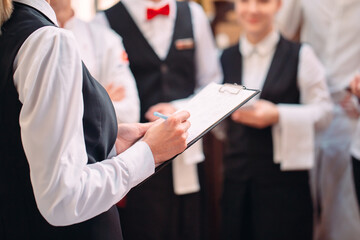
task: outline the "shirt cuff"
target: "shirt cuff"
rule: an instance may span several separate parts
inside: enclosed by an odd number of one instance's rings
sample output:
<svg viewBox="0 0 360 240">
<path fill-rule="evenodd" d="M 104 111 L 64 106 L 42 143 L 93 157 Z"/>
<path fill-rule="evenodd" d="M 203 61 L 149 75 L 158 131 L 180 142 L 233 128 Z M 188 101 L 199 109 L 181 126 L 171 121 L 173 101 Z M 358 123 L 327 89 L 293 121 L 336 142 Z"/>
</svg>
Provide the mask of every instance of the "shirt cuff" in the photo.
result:
<svg viewBox="0 0 360 240">
<path fill-rule="evenodd" d="M 155 165 L 153 155 L 150 148 L 144 141 L 139 141 L 131 147 L 122 153 L 117 156 L 117 157 L 121 158 L 128 170 L 129 176 L 129 184 L 131 188 L 137 185 L 154 173 L 155 169 Z"/>
</svg>

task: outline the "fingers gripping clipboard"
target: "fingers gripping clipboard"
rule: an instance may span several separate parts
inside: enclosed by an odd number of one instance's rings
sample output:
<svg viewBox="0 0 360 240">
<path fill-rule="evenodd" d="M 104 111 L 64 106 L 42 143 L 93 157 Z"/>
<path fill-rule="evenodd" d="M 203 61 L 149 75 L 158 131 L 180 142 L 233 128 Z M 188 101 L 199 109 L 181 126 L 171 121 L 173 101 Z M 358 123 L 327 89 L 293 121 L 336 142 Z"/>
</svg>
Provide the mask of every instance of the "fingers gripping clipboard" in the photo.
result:
<svg viewBox="0 0 360 240">
<path fill-rule="evenodd" d="M 187 148 L 191 147 L 196 142 L 239 108 L 255 96 L 261 92 L 259 90 L 251 89 L 247 89 L 245 86 L 233 84 L 222 84 L 210 83 L 193 97 L 184 108 L 179 110 L 185 110 L 190 113 L 190 117 L 188 120 L 192 124 L 188 131 Z M 176 157 L 175 155 L 173 158 L 163 163 L 156 167 L 156 172 L 160 170 Z"/>
</svg>

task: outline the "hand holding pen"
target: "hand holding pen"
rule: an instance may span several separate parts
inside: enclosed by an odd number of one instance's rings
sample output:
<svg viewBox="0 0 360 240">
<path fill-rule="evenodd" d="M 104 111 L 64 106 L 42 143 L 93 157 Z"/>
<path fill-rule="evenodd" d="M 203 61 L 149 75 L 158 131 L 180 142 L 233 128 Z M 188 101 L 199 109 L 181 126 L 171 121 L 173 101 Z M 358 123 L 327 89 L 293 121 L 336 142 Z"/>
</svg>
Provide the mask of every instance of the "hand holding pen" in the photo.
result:
<svg viewBox="0 0 360 240">
<path fill-rule="evenodd" d="M 157 114 L 161 118 L 166 119 L 164 122 L 163 120 L 155 121 L 154 123 L 147 131 L 143 139 L 149 146 L 153 154 L 154 158 L 156 164 L 170 159 L 177 154 L 181 153 L 185 150 L 187 145 L 186 141 L 188 136 L 188 132 L 187 132 L 190 127 L 190 122 L 187 120 L 190 116 L 189 112 L 185 111 L 180 111 L 175 113 L 168 117 L 162 114 L 161 115 Z"/>
<path fill-rule="evenodd" d="M 169 116 L 176 112 L 177 109 L 170 103 L 159 103 L 155 105 L 154 105 L 148 109 L 148 110 L 145 114 L 145 118 L 149 121 L 154 121 L 158 119 L 158 116 L 156 116 L 155 117 L 154 112 L 156 112 Z"/>
<path fill-rule="evenodd" d="M 154 112 L 154 114 L 153 112 L 154 116 L 161 118 L 165 120 L 169 119 L 167 118 L 169 117 L 165 115 L 158 112 Z"/>
</svg>

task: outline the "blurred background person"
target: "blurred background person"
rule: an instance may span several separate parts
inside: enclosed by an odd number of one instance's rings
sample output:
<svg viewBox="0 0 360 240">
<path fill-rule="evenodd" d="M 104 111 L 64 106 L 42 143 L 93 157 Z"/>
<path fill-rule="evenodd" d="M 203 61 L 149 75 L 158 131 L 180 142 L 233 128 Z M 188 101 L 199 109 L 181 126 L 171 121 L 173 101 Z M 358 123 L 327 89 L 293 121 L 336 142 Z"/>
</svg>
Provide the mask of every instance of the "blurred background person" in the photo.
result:
<svg viewBox="0 0 360 240">
<path fill-rule="evenodd" d="M 134 78 L 130 70 L 126 51 L 123 46 L 121 38 L 114 32 L 105 27 L 93 23 L 89 23 L 81 20 L 74 15 L 74 10 L 72 9 L 71 0 L 52 0 L 50 3 L 56 14 L 59 26 L 68 30 L 72 31 L 77 41 L 81 57 L 93 77 L 100 82 L 107 91 L 113 103 L 116 113 L 118 122 L 123 123 L 127 122 L 130 123 L 139 122 L 140 114 L 140 106 L 138 94 Z"/>
<path fill-rule="evenodd" d="M 354 135 L 351 147 L 351 151 L 353 168 L 354 182 L 357 198 L 359 208 L 360 210 L 360 118 L 359 118 L 356 132 Z M 351 82 L 350 85 L 350 89 L 351 93 L 355 95 L 358 99 L 359 103 L 360 101 L 360 73 L 358 73 Z"/>
<path fill-rule="evenodd" d="M 156 111 L 167 115 L 172 113 L 186 104 L 190 96 L 210 82 L 220 82 L 222 77 L 218 54 L 207 17 L 200 6 L 193 2 L 177 2 L 173 0 L 123 0 L 104 12 L 99 14 L 94 21 L 103 25 L 109 26 L 121 36 L 129 58 L 130 66 L 137 84 L 141 107 L 141 122 L 153 121 L 157 118 L 152 114 Z M 124 236 L 130 239 L 201 239 L 205 233 L 202 229 L 205 219 L 202 204 L 204 200 L 201 188 L 203 177 L 203 165 L 198 163 L 204 160 L 201 143 L 197 143 L 176 159 L 154 177 L 127 195 L 126 207 L 121 213 L 121 218 L 125 224 L 123 228 Z"/>
<path fill-rule="evenodd" d="M 122 235 L 118 212 L 114 204 L 120 200 L 129 190 L 154 173 L 155 165 L 164 161 L 185 150 L 187 134 L 189 113 L 183 111 L 170 116 L 166 121 L 160 120 L 154 123 L 117 124 L 114 108 L 106 91 L 90 74 L 81 60 L 73 34 L 57 26 L 56 16 L 48 1 L 42 0 L 1 0 L 0 9 L 0 25 L 1 29 L 0 42 L 0 163 L 0 236 L 1 240 L 14 239 L 37 239 L 41 240 L 56 239 L 101 239 L 122 240 Z"/>
<path fill-rule="evenodd" d="M 224 161 L 224 180 L 222 206 L 222 227 L 223 239 L 260 240 L 272 239 L 281 240 L 311 240 L 313 235 L 313 212 L 308 170 L 314 166 L 317 134 L 322 132 L 329 124 L 331 120 L 332 105 L 326 83 L 324 68 L 309 45 L 290 42 L 282 36 L 274 25 L 274 19 L 282 4 L 282 0 L 236 0 L 235 10 L 243 31 L 239 43 L 225 50 L 221 58 L 225 83 L 243 85 L 248 88 L 261 89 L 261 93 L 258 99 L 234 112 L 228 120 Z"/>
<path fill-rule="evenodd" d="M 334 118 L 324 136 L 316 167 L 312 173 L 312 181 L 315 212 L 315 239 L 339 239 L 348 240 L 357 239 L 360 234 L 360 220 L 357 207 L 352 175 L 351 157 L 349 153 L 351 140 L 354 135 L 359 112 L 356 99 L 346 90 L 358 69 L 360 65 L 360 27 L 359 23 L 360 9 L 360 1 L 356 0 L 339 1 L 335 0 L 284 0 L 284 5 L 280 12 L 277 20 L 281 31 L 289 38 L 294 38 L 298 33 L 301 41 L 309 43 L 325 67 L 327 81 L 334 104 Z"/>
</svg>

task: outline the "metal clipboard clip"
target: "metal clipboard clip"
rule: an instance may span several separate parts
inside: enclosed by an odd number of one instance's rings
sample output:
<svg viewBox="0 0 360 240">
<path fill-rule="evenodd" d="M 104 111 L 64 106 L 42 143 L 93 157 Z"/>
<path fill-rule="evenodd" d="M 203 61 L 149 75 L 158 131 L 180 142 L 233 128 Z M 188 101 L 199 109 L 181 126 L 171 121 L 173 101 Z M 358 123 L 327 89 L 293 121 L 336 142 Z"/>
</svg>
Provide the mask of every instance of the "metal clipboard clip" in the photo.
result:
<svg viewBox="0 0 360 240">
<path fill-rule="evenodd" d="M 231 94 L 236 95 L 242 90 L 246 89 L 246 87 L 241 85 L 225 83 L 220 89 L 219 87 L 219 92 L 222 93 L 227 93 Z"/>
</svg>

